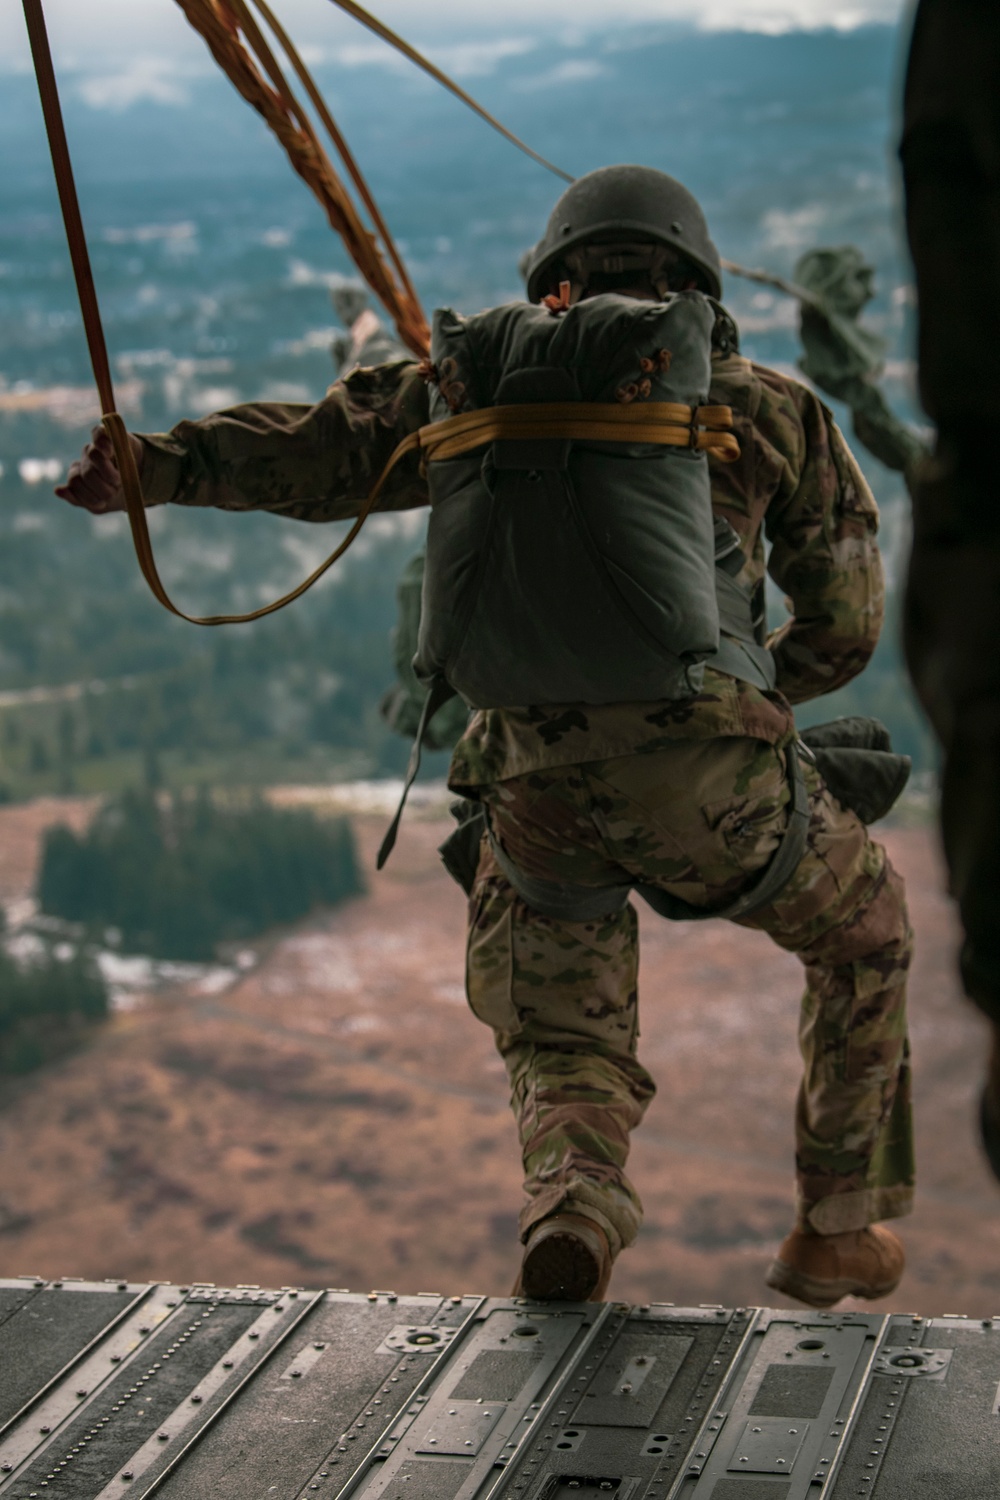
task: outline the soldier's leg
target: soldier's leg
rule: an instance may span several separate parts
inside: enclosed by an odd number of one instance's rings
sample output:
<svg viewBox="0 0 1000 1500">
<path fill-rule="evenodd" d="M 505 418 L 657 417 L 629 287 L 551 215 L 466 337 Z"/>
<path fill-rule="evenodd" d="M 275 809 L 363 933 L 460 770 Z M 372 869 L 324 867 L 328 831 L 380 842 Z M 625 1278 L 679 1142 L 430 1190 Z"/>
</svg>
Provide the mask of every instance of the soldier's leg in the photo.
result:
<svg viewBox="0 0 1000 1500">
<path fill-rule="evenodd" d="M 827 1235 L 842 1233 L 910 1212 L 913 1198 L 914 1164 L 906 1010 L 906 978 L 913 947 L 902 880 L 853 814 L 845 813 L 826 791 L 813 789 L 809 850 L 797 873 L 777 903 L 753 921 L 805 962 L 807 982 L 798 1032 L 805 1070 L 796 1108 L 796 1157 L 799 1227 Z M 831 903 L 821 919 L 816 909 L 817 894 L 826 889 Z"/>
<path fill-rule="evenodd" d="M 762 929 L 805 962 L 807 982 L 800 1031 L 805 1070 L 796 1117 L 799 1222 L 823 1234 L 845 1232 L 910 1211 L 913 1189 L 913 1158 L 904 984 L 912 947 L 902 882 L 856 816 L 839 807 L 811 766 L 805 766 L 811 814 L 807 851 L 796 873 L 774 904 L 744 922 Z M 626 868 L 698 905 L 723 906 L 771 859 L 786 821 L 787 795 L 782 757 L 770 746 L 748 740 L 730 739 L 702 744 L 680 743 L 656 754 L 589 767 L 592 783 L 609 793 L 597 816 L 605 832 L 605 845 Z"/>
<path fill-rule="evenodd" d="M 641 1203 L 625 1172 L 630 1132 L 639 1122 L 654 1091 L 653 1081 L 637 1061 L 637 924 L 631 906 L 612 920 L 590 923 L 557 922 L 534 912 L 514 894 L 485 845 L 470 903 L 467 990 L 473 1013 L 492 1027 L 510 1078 L 512 1103 L 521 1141 L 527 1199 L 520 1221 L 522 1240 L 538 1222 L 557 1212 L 580 1214 L 604 1229 L 613 1255 L 635 1238 L 642 1217 Z M 545 782 L 550 823 L 574 819 L 573 790 L 561 772 L 505 784 L 504 796 L 517 821 L 531 816 L 530 804 Z"/>
<path fill-rule="evenodd" d="M 912 1195 L 912 1145 L 906 1053 L 904 977 L 911 949 L 901 884 L 857 817 L 841 809 L 809 766 L 811 818 L 807 851 L 793 880 L 773 905 L 747 921 L 804 958 L 808 980 L 801 1031 L 806 1068 L 798 1115 L 799 1219 L 825 1235 L 908 1211 Z M 784 758 L 774 747 L 748 738 L 670 743 L 654 753 L 588 765 L 555 773 L 520 778 L 491 790 L 493 823 L 508 853 L 529 875 L 589 885 L 629 873 L 698 905 L 722 908 L 770 862 L 786 825 L 788 794 Z M 497 1003 L 517 990 L 521 1006 L 504 1008 L 516 1029 L 533 992 L 550 1025 L 547 996 L 564 994 L 585 1026 L 570 1037 L 576 1066 L 598 1052 L 589 1028 L 621 1010 L 623 986 L 616 1004 L 590 973 L 608 972 L 585 945 L 586 962 L 576 966 L 559 942 L 523 948 L 515 964 L 514 933 L 545 933 L 541 920 L 513 901 L 509 914 L 488 900 L 473 912 L 488 938 L 479 961 L 470 962 L 470 998 L 481 1009 L 493 974 L 501 975 Z M 515 1080 L 541 1076 L 560 1050 L 545 1038 L 523 1037 L 492 1012 Z M 620 1108 L 616 1118 L 625 1127 L 638 1120 L 644 1102 L 642 1079 L 629 1091 L 636 1113 Z M 529 1089 L 515 1087 L 515 1106 L 529 1119 Z M 624 1100 L 621 1066 L 608 1101 Z M 535 1194 L 541 1213 L 554 1211 L 560 1188 L 550 1201 Z M 627 1074 L 632 1045 L 618 1055 Z M 616 1157 L 605 1149 L 601 1169 Z"/>
</svg>

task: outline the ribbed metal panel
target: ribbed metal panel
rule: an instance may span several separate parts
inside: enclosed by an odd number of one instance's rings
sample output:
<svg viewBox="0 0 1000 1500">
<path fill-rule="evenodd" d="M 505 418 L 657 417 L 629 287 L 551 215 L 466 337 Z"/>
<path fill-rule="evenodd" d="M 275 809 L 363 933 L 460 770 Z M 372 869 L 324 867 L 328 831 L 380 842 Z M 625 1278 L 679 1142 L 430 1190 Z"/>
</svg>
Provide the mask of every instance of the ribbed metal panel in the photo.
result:
<svg viewBox="0 0 1000 1500">
<path fill-rule="evenodd" d="M 740 1309 L 548 1304 L 499 1299 L 107 1283 L 61 1282 L 0 1279 L 0 1500 L 200 1500 L 651 1500 L 995 1500 L 1000 1491 L 1000 1322 Z"/>
</svg>

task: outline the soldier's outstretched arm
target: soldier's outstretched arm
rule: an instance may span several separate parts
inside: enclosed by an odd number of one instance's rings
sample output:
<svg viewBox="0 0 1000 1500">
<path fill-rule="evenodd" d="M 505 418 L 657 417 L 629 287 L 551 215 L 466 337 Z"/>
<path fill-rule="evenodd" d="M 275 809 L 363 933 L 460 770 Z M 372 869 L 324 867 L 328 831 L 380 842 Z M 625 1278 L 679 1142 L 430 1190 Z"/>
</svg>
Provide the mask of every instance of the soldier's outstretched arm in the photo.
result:
<svg viewBox="0 0 1000 1500">
<path fill-rule="evenodd" d="M 771 543 L 768 572 L 791 602 L 791 617 L 768 640 L 777 662 L 777 686 L 793 704 L 839 689 L 864 669 L 878 642 L 884 615 L 884 574 L 877 540 L 878 508 L 870 489 L 831 413 L 808 389 L 796 383 L 788 392 L 798 409 L 798 431 L 790 453 L 785 441 L 785 479 L 766 511 L 765 528 Z M 789 425 L 786 412 L 782 420 L 786 440 Z M 754 422 L 767 419 L 763 410 Z"/>
<path fill-rule="evenodd" d="M 147 506 L 169 503 L 235 510 L 264 510 L 301 520 L 325 522 L 354 516 L 398 443 L 429 420 L 427 391 L 414 363 L 406 361 L 352 371 L 314 405 L 260 402 L 235 406 L 194 421 L 182 421 L 168 433 L 133 435 Z M 99 514 L 124 508 L 117 468 L 103 429 L 95 429 L 95 436 L 56 493 L 70 503 Z M 428 503 L 417 454 L 404 457 L 390 476 L 376 506 L 381 510 L 408 509 Z"/>
</svg>

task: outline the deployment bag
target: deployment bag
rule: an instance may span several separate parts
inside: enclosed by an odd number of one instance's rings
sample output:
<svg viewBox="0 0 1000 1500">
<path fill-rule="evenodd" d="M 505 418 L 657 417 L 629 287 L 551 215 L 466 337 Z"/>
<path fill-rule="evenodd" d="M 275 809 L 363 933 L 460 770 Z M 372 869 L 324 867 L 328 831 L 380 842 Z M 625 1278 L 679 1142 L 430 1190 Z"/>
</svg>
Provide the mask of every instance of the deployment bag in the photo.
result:
<svg viewBox="0 0 1000 1500">
<path fill-rule="evenodd" d="M 699 292 L 683 292 L 654 303 L 608 293 L 570 307 L 565 297 L 496 308 L 467 319 L 443 308 L 434 317 L 429 381 L 431 423 L 398 447 L 392 463 L 413 443 L 424 452 L 431 504 L 414 674 L 426 691 L 400 804 L 377 857 L 381 869 L 394 844 L 408 791 L 418 773 L 423 736 L 441 707 L 457 693 L 470 708 L 495 708 L 578 702 L 659 701 L 693 696 L 701 688 L 705 662 L 767 690 L 775 685 L 774 667 L 748 592 L 735 579 L 743 561 L 733 529 L 712 517 L 707 454 L 728 462 L 739 456 L 729 407 L 706 405 L 717 304 Z"/>
<path fill-rule="evenodd" d="M 723 660 L 707 452 L 714 445 L 726 457 L 712 430 L 732 424 L 729 409 L 706 407 L 715 306 L 700 292 L 683 292 L 656 303 L 605 293 L 569 308 L 512 304 L 465 319 L 446 309 L 435 313 L 432 340 L 431 422 L 510 407 L 553 414 L 548 435 L 504 438 L 427 466 L 431 505 L 415 674 L 427 687 L 444 681 L 473 708 L 580 702 L 653 701 L 690 696 L 700 689 L 705 661 L 768 686 L 769 660 L 748 627 L 733 632 Z M 642 422 L 657 413 L 674 414 L 675 436 L 644 442 Z M 629 419 L 620 437 L 603 413 Z M 728 432 L 729 457 L 739 451 Z"/>
</svg>

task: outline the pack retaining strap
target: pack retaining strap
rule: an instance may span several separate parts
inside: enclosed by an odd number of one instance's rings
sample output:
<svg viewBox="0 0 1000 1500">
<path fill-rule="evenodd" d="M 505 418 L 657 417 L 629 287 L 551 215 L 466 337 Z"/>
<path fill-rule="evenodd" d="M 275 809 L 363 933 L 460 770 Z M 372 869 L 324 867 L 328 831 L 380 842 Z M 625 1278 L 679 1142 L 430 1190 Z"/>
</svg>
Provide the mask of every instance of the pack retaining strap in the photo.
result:
<svg viewBox="0 0 1000 1500">
<path fill-rule="evenodd" d="M 117 409 L 109 359 L 74 178 L 41 0 L 22 0 L 63 220 L 79 299 L 90 360 L 102 410 L 102 422 L 112 442 L 138 562 L 151 592 L 166 609 L 193 624 L 208 625 L 249 622 L 273 612 L 301 596 L 350 546 L 376 502 L 388 474 L 402 453 L 403 446 L 394 454 L 361 509 L 351 529 L 332 555 L 295 589 L 278 600 L 249 613 L 200 617 L 188 615 L 173 604 L 158 574 L 145 515 L 145 502 L 135 459 L 125 424 Z"/>
<path fill-rule="evenodd" d="M 426 425 L 406 436 L 395 448 L 365 499 L 351 527 L 336 549 L 297 587 L 277 599 L 248 613 L 197 617 L 183 612 L 171 601 L 158 574 L 147 524 L 140 481 L 124 422 L 117 412 L 108 412 L 101 419 L 112 437 L 139 566 L 153 594 L 165 608 L 191 623 L 208 626 L 251 622 L 269 615 L 300 598 L 346 553 L 376 506 L 391 473 L 405 456 L 419 450 L 423 462 L 447 461 L 498 440 L 541 439 L 662 444 L 710 453 L 722 462 L 732 462 L 741 455 L 737 439 L 731 430 L 732 410 L 724 406 L 689 407 L 678 403 L 649 403 L 637 409 L 606 403 L 571 402 L 486 408 Z"/>
<path fill-rule="evenodd" d="M 195 617 L 183 612 L 170 600 L 159 577 L 152 550 L 139 478 L 123 421 L 115 411 L 101 418 L 110 432 L 122 477 L 126 505 L 139 565 L 154 596 L 165 608 L 191 623 L 208 626 L 251 622 L 275 612 L 301 597 L 346 553 L 376 506 L 391 473 L 405 456 L 419 451 L 423 463 L 449 460 L 498 440 L 551 439 L 655 443 L 707 452 L 724 462 L 732 462 L 741 454 L 736 436 L 723 425 L 732 422 L 731 408 L 718 406 L 693 408 L 676 403 L 650 403 L 638 409 L 603 403 L 569 402 L 483 409 L 422 426 L 403 439 L 393 451 L 360 508 L 352 526 L 335 550 L 299 586 L 277 599 L 248 613 Z"/>
<path fill-rule="evenodd" d="M 547 439 L 604 442 L 654 443 L 688 448 L 711 453 L 723 462 L 732 462 L 740 456 L 740 449 L 732 428 L 732 412 L 730 406 L 692 406 L 668 402 L 650 402 L 639 405 L 572 401 L 482 408 L 419 429 L 419 445 L 429 461 L 444 461 L 498 440 Z"/>
</svg>

